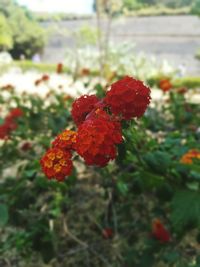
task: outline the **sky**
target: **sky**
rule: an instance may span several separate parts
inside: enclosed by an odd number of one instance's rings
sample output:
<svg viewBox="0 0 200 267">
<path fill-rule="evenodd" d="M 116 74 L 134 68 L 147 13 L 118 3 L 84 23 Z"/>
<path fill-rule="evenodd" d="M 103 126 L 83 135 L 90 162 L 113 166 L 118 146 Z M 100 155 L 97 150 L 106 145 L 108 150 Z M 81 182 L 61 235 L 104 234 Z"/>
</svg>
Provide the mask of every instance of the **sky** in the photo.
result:
<svg viewBox="0 0 200 267">
<path fill-rule="evenodd" d="M 42 12 L 60 12 L 69 13 L 84 14 L 88 14 L 92 13 L 92 8 L 93 0 L 17 0 L 18 3 L 25 6 L 33 11 Z"/>
</svg>

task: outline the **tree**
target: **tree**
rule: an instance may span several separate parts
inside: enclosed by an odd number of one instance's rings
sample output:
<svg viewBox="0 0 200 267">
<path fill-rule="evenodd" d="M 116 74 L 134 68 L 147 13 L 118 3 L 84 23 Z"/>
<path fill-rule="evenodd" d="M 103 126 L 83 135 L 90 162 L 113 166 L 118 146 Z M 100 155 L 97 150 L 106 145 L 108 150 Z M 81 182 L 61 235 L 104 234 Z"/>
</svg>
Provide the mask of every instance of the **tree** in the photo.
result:
<svg viewBox="0 0 200 267">
<path fill-rule="evenodd" d="M 19 58 L 22 53 L 29 58 L 34 54 L 42 51 L 45 44 L 45 32 L 40 26 L 34 18 L 33 14 L 28 11 L 28 10 L 24 8 L 19 6 L 14 0 L 0 0 L 0 11 L 4 16 L 6 23 L 11 30 L 11 36 L 13 40 L 13 46 L 6 47 L 9 48 L 11 53 L 14 58 Z"/>
<path fill-rule="evenodd" d="M 2 14 L 0 14 L 0 51 L 10 49 L 12 48 L 13 42 L 11 30 L 9 26 L 6 22 L 6 19 L 4 15 Z"/>
<path fill-rule="evenodd" d="M 200 16 L 200 0 L 195 0 L 192 6 L 191 12 L 196 15 Z"/>
</svg>

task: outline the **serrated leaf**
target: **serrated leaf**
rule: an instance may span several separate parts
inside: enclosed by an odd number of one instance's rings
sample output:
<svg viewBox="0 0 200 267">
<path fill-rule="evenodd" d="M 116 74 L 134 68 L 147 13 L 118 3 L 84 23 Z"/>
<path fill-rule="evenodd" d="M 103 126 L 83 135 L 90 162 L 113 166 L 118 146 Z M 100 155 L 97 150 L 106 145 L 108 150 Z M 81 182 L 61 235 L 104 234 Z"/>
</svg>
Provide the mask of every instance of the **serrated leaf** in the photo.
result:
<svg viewBox="0 0 200 267">
<path fill-rule="evenodd" d="M 200 223 L 200 194 L 199 192 L 191 191 L 187 190 L 189 191 L 180 191 L 176 193 L 172 201 L 172 209 L 171 220 L 174 227 L 177 231 L 180 231 L 185 227 L 190 224 L 196 225 Z"/>
</svg>

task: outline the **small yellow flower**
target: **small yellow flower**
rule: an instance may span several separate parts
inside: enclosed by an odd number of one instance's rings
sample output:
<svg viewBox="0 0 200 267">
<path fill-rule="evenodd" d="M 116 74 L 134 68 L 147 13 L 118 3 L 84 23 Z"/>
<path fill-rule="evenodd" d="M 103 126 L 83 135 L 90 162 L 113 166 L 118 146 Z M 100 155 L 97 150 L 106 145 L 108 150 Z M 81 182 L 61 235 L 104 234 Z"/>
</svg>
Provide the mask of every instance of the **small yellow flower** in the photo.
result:
<svg viewBox="0 0 200 267">
<path fill-rule="evenodd" d="M 54 169 L 56 173 L 57 171 L 57 173 L 61 171 L 61 165 L 59 164 L 55 164 Z"/>
<path fill-rule="evenodd" d="M 63 151 L 59 150 L 56 154 L 56 158 L 60 159 L 61 158 L 63 157 Z"/>
<path fill-rule="evenodd" d="M 50 152 L 47 154 L 47 157 L 53 161 L 54 160 L 56 155 L 54 154 L 56 153 Z"/>
<path fill-rule="evenodd" d="M 47 161 L 45 161 L 44 164 L 45 167 L 50 168 L 53 166 L 53 162 L 49 160 Z"/>
</svg>

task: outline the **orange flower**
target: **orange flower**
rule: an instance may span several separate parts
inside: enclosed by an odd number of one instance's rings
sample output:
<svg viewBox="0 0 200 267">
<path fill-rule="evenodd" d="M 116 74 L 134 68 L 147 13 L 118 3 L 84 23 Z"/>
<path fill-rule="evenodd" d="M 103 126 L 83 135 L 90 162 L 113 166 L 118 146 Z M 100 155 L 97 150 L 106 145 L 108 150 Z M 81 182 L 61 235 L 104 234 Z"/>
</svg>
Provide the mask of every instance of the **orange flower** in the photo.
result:
<svg viewBox="0 0 200 267">
<path fill-rule="evenodd" d="M 159 88 L 162 89 L 163 92 L 165 92 L 169 91 L 172 87 L 172 85 L 169 79 L 163 79 L 161 80 L 160 80 L 159 84 Z"/>
<path fill-rule="evenodd" d="M 159 219 L 154 219 L 152 223 L 152 235 L 158 240 L 163 243 L 166 243 L 170 241 L 171 237 L 169 232 L 164 226 Z"/>
<path fill-rule="evenodd" d="M 44 74 L 41 79 L 43 81 L 48 81 L 50 79 L 49 75 L 45 74 Z"/>
<path fill-rule="evenodd" d="M 90 69 L 86 68 L 83 68 L 81 71 L 81 75 L 83 76 L 87 76 L 90 75 Z"/>
<path fill-rule="evenodd" d="M 45 154 L 40 161 L 41 166 L 43 171 L 48 178 L 48 179 L 52 179 L 54 178 L 58 180 L 59 181 L 63 181 L 65 177 L 70 175 L 72 170 L 72 167 L 71 154 L 69 151 L 65 151 L 58 148 L 50 148 Z"/>
<path fill-rule="evenodd" d="M 56 139 L 52 142 L 54 143 L 52 143 L 54 147 L 60 148 L 65 150 L 68 149 L 73 149 L 75 144 L 76 144 L 77 133 L 74 131 L 68 130 L 66 130 L 64 131 L 56 137 Z"/>
<path fill-rule="evenodd" d="M 57 70 L 55 71 L 59 74 L 61 74 L 63 71 L 63 64 L 62 63 L 58 63 L 57 66 Z"/>
<path fill-rule="evenodd" d="M 199 159 L 200 161 L 200 151 L 199 151 L 195 149 L 192 149 L 190 150 L 181 157 L 180 162 L 184 164 L 191 164 L 193 163 L 193 159 Z"/>
</svg>

